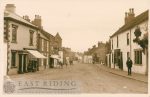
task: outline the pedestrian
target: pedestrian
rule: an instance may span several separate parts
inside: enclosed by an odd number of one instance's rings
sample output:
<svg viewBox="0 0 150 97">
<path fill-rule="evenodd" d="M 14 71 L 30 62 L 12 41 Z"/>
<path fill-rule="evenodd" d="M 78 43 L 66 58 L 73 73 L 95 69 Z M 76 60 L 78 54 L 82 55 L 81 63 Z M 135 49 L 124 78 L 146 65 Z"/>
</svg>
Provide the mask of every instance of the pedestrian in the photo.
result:
<svg viewBox="0 0 150 97">
<path fill-rule="evenodd" d="M 132 61 L 129 56 L 126 63 L 128 70 L 128 75 L 131 75 L 132 71 Z"/>
</svg>

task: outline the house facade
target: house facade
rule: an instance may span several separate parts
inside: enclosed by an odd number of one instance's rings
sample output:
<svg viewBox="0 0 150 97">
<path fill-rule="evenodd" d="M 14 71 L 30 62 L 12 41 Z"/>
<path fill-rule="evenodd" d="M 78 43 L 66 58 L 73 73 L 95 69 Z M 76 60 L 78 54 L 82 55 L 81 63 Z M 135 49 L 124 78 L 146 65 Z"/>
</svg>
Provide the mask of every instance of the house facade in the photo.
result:
<svg viewBox="0 0 150 97">
<path fill-rule="evenodd" d="M 55 36 L 54 36 L 50 34 L 49 35 L 50 42 L 48 43 L 50 43 L 49 46 L 49 67 L 54 68 L 52 67 L 57 67 L 58 62 L 64 63 L 63 62 L 63 53 L 64 55 L 62 48 L 62 39 L 60 35 L 59 34 L 58 32 Z"/>
<path fill-rule="evenodd" d="M 37 50 L 37 43 L 38 27 L 34 25 L 27 20 L 26 21 L 27 17 L 21 17 L 15 13 L 15 6 L 12 4 L 7 4 L 5 9 L 4 16 L 4 42 L 8 43 L 7 44 L 7 73 L 10 74 L 23 73 L 27 72 L 28 65 L 31 63 L 34 64 L 34 69 L 37 70 L 37 58 L 46 58 L 40 54 Z M 35 56 L 37 54 L 40 56 Z"/>
<path fill-rule="evenodd" d="M 62 39 L 58 33 L 54 36 L 44 30 L 42 26 L 42 21 L 41 16 L 37 15 L 35 15 L 35 17 L 33 21 L 30 21 L 30 20 L 29 16 L 26 15 L 22 17 L 17 14 L 16 15 L 15 8 L 16 8 L 14 4 L 7 4 L 5 8 L 4 15 L 4 42 L 7 53 L 5 57 L 7 57 L 6 64 L 7 69 L 6 71 L 8 75 L 11 74 L 24 73 L 29 72 L 33 71 L 32 72 L 40 70 L 42 68 L 46 69 L 47 68 L 51 66 L 51 64 L 56 65 L 58 64 L 58 60 L 59 61 L 63 62 Z M 28 70 L 31 69 L 32 67 L 32 70 Z"/>
<path fill-rule="evenodd" d="M 39 52 L 45 56 L 47 58 L 43 59 L 39 59 L 39 63 L 41 67 L 43 67 L 45 69 L 49 67 L 49 55 L 50 57 L 49 52 L 49 46 L 50 48 L 49 43 L 50 43 L 49 38 L 47 35 L 47 32 L 43 31 L 45 30 L 40 30 L 40 33 L 38 33 L 38 48 L 37 48 Z"/>
<path fill-rule="evenodd" d="M 65 47 L 62 48 L 63 52 L 63 63 L 66 64 L 70 64 L 70 61 L 74 61 L 75 57 L 75 52 L 72 51 L 71 48 Z"/>
<path fill-rule="evenodd" d="M 111 59 L 107 59 L 110 65 L 112 66 L 109 67 L 122 70 L 127 71 L 126 61 L 129 56 L 133 62 L 132 71 L 136 73 L 146 74 L 147 72 L 148 65 L 147 56 L 148 58 L 147 54 L 145 54 L 143 53 L 143 49 L 136 43 L 132 41 L 137 37 L 134 34 L 135 31 L 138 27 L 142 33 L 141 34 L 140 38 L 142 38 L 146 32 L 147 34 L 148 32 L 148 11 L 146 11 L 135 17 L 134 10 L 135 9 L 130 9 L 128 13 L 125 13 L 125 24 L 117 31 L 111 36 L 110 35 L 111 49 L 111 53 L 107 55 Z"/>
</svg>

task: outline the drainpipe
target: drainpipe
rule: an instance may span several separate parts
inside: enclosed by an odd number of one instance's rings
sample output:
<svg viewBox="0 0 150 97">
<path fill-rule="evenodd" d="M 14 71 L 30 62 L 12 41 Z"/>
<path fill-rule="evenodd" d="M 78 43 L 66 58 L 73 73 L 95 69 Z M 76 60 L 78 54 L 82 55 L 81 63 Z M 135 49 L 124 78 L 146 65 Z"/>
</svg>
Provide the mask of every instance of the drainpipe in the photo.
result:
<svg viewBox="0 0 150 97">
<path fill-rule="evenodd" d="M 132 58 L 131 54 L 132 56 L 131 51 L 132 49 L 131 40 L 132 42 L 131 37 L 131 28 L 130 30 L 130 56 L 131 60 Z"/>
</svg>

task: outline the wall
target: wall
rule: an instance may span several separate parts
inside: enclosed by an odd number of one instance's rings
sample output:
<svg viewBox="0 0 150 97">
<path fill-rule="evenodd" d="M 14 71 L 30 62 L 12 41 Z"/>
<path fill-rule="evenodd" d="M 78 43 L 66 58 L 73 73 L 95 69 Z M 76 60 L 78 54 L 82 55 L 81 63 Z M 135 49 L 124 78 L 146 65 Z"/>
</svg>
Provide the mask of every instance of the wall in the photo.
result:
<svg viewBox="0 0 150 97">
<path fill-rule="evenodd" d="M 133 40 L 135 37 L 134 32 L 136 28 L 136 26 L 128 30 L 123 32 L 124 33 L 118 34 L 118 41 L 119 39 L 118 44 L 118 48 L 117 47 L 117 36 L 115 36 L 112 38 L 111 39 L 111 50 L 112 48 L 112 39 L 113 41 L 113 48 L 111 55 L 111 64 L 112 63 L 112 53 L 114 54 L 114 49 L 118 49 L 120 49 L 123 55 L 123 70 L 127 71 L 126 61 L 127 59 L 127 52 L 130 52 L 131 56 L 130 56 L 133 62 L 133 69 L 132 67 L 133 72 L 144 74 L 146 69 L 146 56 L 143 52 L 142 55 L 142 65 L 140 65 L 134 64 L 134 50 L 137 49 L 142 49 L 139 45 L 133 42 Z M 146 21 L 138 25 L 141 29 L 142 34 L 141 37 L 142 38 L 144 33 L 146 33 L 146 31 L 144 31 L 145 25 L 146 25 L 149 23 Z M 130 37 L 131 36 L 131 37 L 129 38 L 131 42 L 131 46 L 129 41 L 129 45 L 127 45 L 127 34 L 128 32 Z M 114 64 L 112 64 L 111 65 L 111 68 L 114 68 Z M 131 35 L 129 34 L 131 33 Z"/>
<path fill-rule="evenodd" d="M 48 67 L 49 61 L 49 39 L 39 31 L 38 33 L 40 34 L 41 45 L 40 43 L 37 45 L 40 45 L 40 48 L 38 48 L 40 52 L 41 53 L 45 56 L 47 57 L 46 60 L 46 64 Z M 43 63 L 44 59 L 40 59 L 39 65 L 42 66 L 44 65 L 44 61 Z M 44 45 L 44 41 L 46 41 L 46 45 L 47 45 L 46 51 L 43 49 L 45 49 Z"/>
<path fill-rule="evenodd" d="M 10 40 L 8 44 L 8 59 L 9 69 L 11 66 L 11 50 L 23 50 L 23 48 L 25 48 L 36 49 L 37 45 L 37 30 L 31 28 L 20 24 L 16 23 L 12 21 L 9 21 L 8 26 L 9 24 L 9 28 L 8 28 L 10 32 L 9 31 L 8 37 L 9 35 L 8 40 Z M 18 26 L 17 33 L 17 43 L 12 43 L 12 24 L 16 25 Z M 34 31 L 33 40 L 33 46 L 31 46 L 29 45 L 30 39 L 30 34 L 29 30 L 33 30 Z M 19 63 L 18 62 L 19 57 L 17 53 L 16 56 L 16 65 L 17 67 Z M 12 74 L 17 72 L 17 68 L 13 68 L 12 71 L 11 75 Z"/>
</svg>

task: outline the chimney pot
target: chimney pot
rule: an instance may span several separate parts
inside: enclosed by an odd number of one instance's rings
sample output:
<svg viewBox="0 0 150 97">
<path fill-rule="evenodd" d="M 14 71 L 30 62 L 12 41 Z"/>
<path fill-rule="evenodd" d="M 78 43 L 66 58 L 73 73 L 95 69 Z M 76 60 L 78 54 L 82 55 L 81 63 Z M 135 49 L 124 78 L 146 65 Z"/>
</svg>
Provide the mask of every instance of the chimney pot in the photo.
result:
<svg viewBox="0 0 150 97">
<path fill-rule="evenodd" d="M 129 10 L 129 13 L 131 13 L 132 9 L 131 11 L 131 7 Z"/>
<path fill-rule="evenodd" d="M 128 15 L 127 11 L 126 13 L 125 11 L 125 17 L 129 16 Z"/>
<path fill-rule="evenodd" d="M 132 14 L 134 14 L 134 8 L 132 8 Z"/>
<path fill-rule="evenodd" d="M 5 10 L 10 12 L 15 13 L 16 8 L 14 4 L 8 4 L 5 6 Z"/>
</svg>

